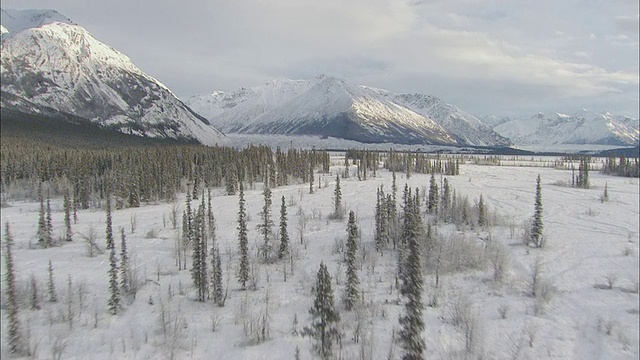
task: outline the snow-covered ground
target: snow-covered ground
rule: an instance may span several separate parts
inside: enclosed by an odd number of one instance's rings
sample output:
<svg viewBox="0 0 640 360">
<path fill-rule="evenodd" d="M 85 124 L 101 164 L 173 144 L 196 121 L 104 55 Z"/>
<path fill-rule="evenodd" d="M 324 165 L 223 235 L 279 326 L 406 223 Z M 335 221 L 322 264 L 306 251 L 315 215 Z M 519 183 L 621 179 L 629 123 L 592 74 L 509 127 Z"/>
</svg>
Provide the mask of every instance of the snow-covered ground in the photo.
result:
<svg viewBox="0 0 640 360">
<path fill-rule="evenodd" d="M 341 157 L 334 156 L 330 174 L 320 174 L 322 188 L 308 194 L 308 183 L 273 189 L 273 218 L 278 224 L 280 196 L 286 196 L 293 261 L 265 265 L 256 262 L 258 277 L 257 290 L 241 291 L 234 274 L 237 263 L 237 196 L 225 196 L 222 189 L 213 189 L 213 205 L 228 294 L 225 307 L 197 302 L 189 270 L 178 271 L 173 250 L 178 231 L 171 228 L 171 203 L 145 204 L 139 208 L 113 211 L 113 223 L 119 250 L 119 228 L 124 227 L 131 257 L 145 283 L 120 316 L 107 314 L 108 255 L 102 254 L 89 258 L 84 237 L 94 230 L 100 247 L 104 250 L 105 214 L 100 210 L 79 211 L 73 242 L 46 249 L 29 248 L 35 241 L 39 205 L 35 202 L 10 201 L 1 213 L 3 241 L 5 236 L 4 223 L 9 223 L 15 242 L 14 256 L 19 288 L 25 303 L 20 309 L 22 330 L 29 333 L 31 348 L 36 348 L 35 359 L 50 359 L 61 353 L 61 359 L 156 359 L 171 358 L 218 359 L 291 359 L 299 346 L 301 359 L 311 358 L 311 339 L 294 334 L 309 324 L 312 290 L 319 263 L 324 260 L 331 274 L 344 337 L 341 352 L 344 359 L 375 359 L 400 358 L 401 348 L 392 342 L 392 332 L 398 333 L 399 295 L 394 285 L 396 258 L 390 250 L 380 257 L 373 250 L 375 190 L 382 183 L 387 191 L 391 190 L 391 173 L 381 169 L 375 178 L 359 182 L 355 176 L 341 180 L 344 205 L 357 214 L 363 260 L 360 275 L 365 304 L 360 311 L 346 312 L 340 301 L 346 268 L 337 249 L 346 239 L 346 221 L 329 221 L 336 173 L 343 170 Z M 459 232 L 450 224 L 438 228 L 441 237 L 467 237 L 465 244 L 482 252 L 488 238 L 508 254 L 507 278 L 495 283 L 490 262 L 481 268 L 440 274 L 440 287 L 435 289 L 435 274 L 425 271 L 424 303 L 437 298 L 437 307 L 424 307 L 426 357 L 436 359 L 465 358 L 465 326 L 455 325 L 456 315 L 464 311 L 468 331 L 475 331 L 470 352 L 485 359 L 637 359 L 639 355 L 638 284 L 639 180 L 591 173 L 592 189 L 577 189 L 555 185 L 571 178 L 571 172 L 550 167 L 490 166 L 463 164 L 459 176 L 447 177 L 458 194 L 468 195 L 471 201 L 482 194 L 498 224 L 486 230 Z M 531 250 L 521 245 L 521 223 L 533 214 L 535 176 L 541 174 L 546 248 Z M 261 185 L 246 190 L 251 254 L 255 257 L 259 236 L 256 228 L 263 203 Z M 256 344 L 246 335 L 268 308 L 268 341 Z M 530 294 L 532 269 L 538 261 L 548 297 L 543 302 Z M 47 262 L 53 264 L 59 303 L 46 302 Z M 30 276 L 36 276 L 43 308 L 33 311 L 28 306 Z M 398 173 L 399 189 L 406 183 L 424 193 L 430 176 L 415 174 L 408 179 Z M 54 233 L 61 236 L 63 227 L 62 199 L 52 200 Z M 6 309 L 2 307 L 2 358 L 7 358 Z M 357 324 L 361 324 L 361 340 L 356 344 L 352 338 Z M 163 332 L 160 322 L 161 313 L 172 320 Z M 599 201 L 606 182 L 611 201 Z M 71 308 L 69 307 L 68 280 L 72 282 Z M 182 195 L 177 202 L 181 213 L 185 203 Z M 72 327 L 68 319 L 69 308 L 73 314 Z M 2 257 L 3 280 L 6 260 Z"/>
</svg>

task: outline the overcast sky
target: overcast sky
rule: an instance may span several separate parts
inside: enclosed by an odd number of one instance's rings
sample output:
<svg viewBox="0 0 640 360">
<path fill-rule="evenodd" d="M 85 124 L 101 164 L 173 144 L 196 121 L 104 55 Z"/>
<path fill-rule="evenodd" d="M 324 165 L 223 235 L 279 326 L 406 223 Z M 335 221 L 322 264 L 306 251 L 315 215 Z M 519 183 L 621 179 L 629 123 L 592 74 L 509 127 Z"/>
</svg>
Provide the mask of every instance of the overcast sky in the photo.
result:
<svg viewBox="0 0 640 360">
<path fill-rule="evenodd" d="M 361 0 L 189 0 L 185 1 L 117 0 L 102 1 L 68 0 L 46 1 L 2 0 L 2 8 L 53 8 L 86 28 L 97 38 L 126 54 L 144 71 L 162 81 L 181 97 L 219 90 L 227 91 L 259 85 L 269 80 L 281 78 L 302 79 L 323 73 L 344 78 L 351 82 L 399 92 L 418 92 L 434 95 L 473 113 L 502 115 L 529 115 L 536 111 L 574 113 L 583 108 L 639 117 L 639 0 Z"/>
</svg>

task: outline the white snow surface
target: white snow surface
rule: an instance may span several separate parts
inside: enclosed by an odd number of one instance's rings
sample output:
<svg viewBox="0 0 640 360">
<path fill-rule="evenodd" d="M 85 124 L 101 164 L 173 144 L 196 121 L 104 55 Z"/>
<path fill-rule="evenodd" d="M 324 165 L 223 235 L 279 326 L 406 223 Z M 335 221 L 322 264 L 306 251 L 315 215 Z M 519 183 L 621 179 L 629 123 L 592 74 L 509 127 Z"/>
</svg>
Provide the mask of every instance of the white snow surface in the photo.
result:
<svg viewBox="0 0 640 360">
<path fill-rule="evenodd" d="M 638 145 L 640 136 L 639 120 L 627 117 L 605 113 L 595 113 L 583 109 L 572 116 L 557 113 L 548 116 L 542 113 L 538 113 L 530 118 L 503 119 L 494 129 L 498 133 L 509 138 L 517 145 L 546 145 L 569 144 L 585 144 L 631 146 Z"/>
<path fill-rule="evenodd" d="M 139 130 L 131 124 L 139 124 L 150 128 L 144 134 L 154 137 L 185 137 L 194 138 L 204 144 L 211 145 L 224 142 L 224 135 L 204 122 L 169 90 L 164 84 L 140 70 L 127 56 L 96 39 L 82 27 L 69 22 L 56 21 L 61 15 L 56 12 L 42 11 L 38 17 L 38 11 L 17 12 L 22 18 L 6 13 L 6 18 L 12 20 L 16 30 L 28 25 L 32 26 L 2 40 L 1 68 L 2 74 L 2 92 L 25 98 L 33 105 L 51 108 L 61 112 L 75 115 L 105 124 L 117 124 L 125 133 Z M 36 108 L 17 108 L 27 112 L 38 112 Z"/>
<path fill-rule="evenodd" d="M 244 88 L 230 94 L 218 92 L 208 95 L 198 95 L 185 100 L 187 104 L 212 121 L 213 124 L 228 133 L 269 133 L 290 134 L 313 124 L 321 124 L 340 115 L 352 115 L 372 133 L 384 134 L 388 130 L 397 126 L 406 128 L 409 133 L 431 133 L 439 142 L 458 143 L 468 145 L 485 146 L 508 145 L 509 141 L 494 132 L 474 116 L 436 98 L 425 95 L 394 94 L 384 90 L 349 83 L 343 79 L 322 75 L 309 80 L 275 80 L 264 85 L 248 89 Z"/>
<path fill-rule="evenodd" d="M 49 9 L 42 9 L 44 10 L 34 9 L 19 10 L 11 9 L 0 9 L 0 22 L 8 33 L 15 34 L 27 29 L 41 27 L 41 26 L 55 22 L 60 22 L 70 24 L 75 24 L 75 23 L 55 10 Z"/>
<path fill-rule="evenodd" d="M 65 359 L 163 359 L 172 356 L 177 359 L 292 359 L 298 346 L 302 358 L 311 358 L 311 338 L 298 335 L 310 322 L 309 309 L 313 304 L 312 289 L 319 263 L 323 260 L 332 276 L 336 305 L 340 313 L 344 357 L 382 359 L 401 357 L 399 344 L 392 345 L 391 332 L 399 329 L 398 319 L 402 309 L 394 282 L 396 258 L 390 250 L 381 256 L 373 252 L 375 189 L 382 184 L 387 192 L 391 186 L 391 174 L 383 169 L 365 181 L 358 181 L 356 175 L 341 181 L 344 205 L 357 214 L 363 265 L 358 271 L 366 305 L 361 311 L 345 311 L 340 299 L 344 286 L 343 254 L 335 250 L 346 238 L 346 221 L 327 221 L 326 216 L 331 212 L 335 174 L 344 170 L 341 154 L 333 154 L 331 173 L 320 174 L 322 187 L 309 195 L 308 184 L 296 184 L 273 189 L 273 216 L 277 219 L 281 196 L 286 196 L 294 267 L 292 274 L 289 261 L 258 265 L 258 289 L 242 291 L 234 278 L 237 261 L 237 196 L 223 196 L 223 189 L 213 189 L 213 210 L 217 224 L 216 238 L 223 256 L 223 269 L 228 296 L 225 307 L 219 308 L 209 302 L 197 303 L 189 270 L 178 271 L 174 260 L 174 244 L 181 231 L 170 228 L 171 203 L 153 203 L 113 212 L 113 225 L 119 250 L 119 229 L 124 227 L 131 260 L 144 283 L 135 299 L 126 300 L 123 313 L 114 317 L 107 312 L 108 254 L 88 258 L 85 237 L 94 230 L 98 245 L 104 250 L 105 213 L 97 209 L 78 211 L 78 224 L 73 224 L 74 242 L 46 249 L 31 248 L 35 241 L 39 206 L 37 202 L 10 198 L 1 213 L 2 238 L 8 222 L 15 241 L 13 252 L 20 299 L 26 299 L 19 312 L 22 328 L 29 331 L 31 346 L 38 345 L 33 359 L 49 359 L 57 348 Z M 592 189 L 577 189 L 554 185 L 571 177 L 571 171 L 553 168 L 559 158 L 509 159 L 513 166 L 461 165 L 461 175 L 447 178 L 457 194 L 468 195 L 472 202 L 482 193 L 486 206 L 502 220 L 489 231 L 443 226 L 437 231 L 444 236 L 466 236 L 471 243 L 483 244 L 482 238 L 504 246 L 509 256 L 506 282 L 494 283 L 490 267 L 440 275 L 440 288 L 435 290 L 435 274 L 425 271 L 424 303 L 438 294 L 439 306 L 424 308 L 426 357 L 436 359 L 467 358 L 464 334 L 453 322 L 454 303 L 461 302 L 475 314 L 477 335 L 482 337 L 475 353 L 491 359 L 637 359 L 639 355 L 638 244 L 640 199 L 638 180 L 591 173 Z M 533 214 L 535 178 L 539 173 L 542 179 L 543 216 L 546 242 L 545 249 L 528 249 L 521 245 L 521 229 L 515 225 L 515 236 L 511 238 L 508 224 L 520 224 Z M 542 278 L 556 289 L 544 311 L 534 314 L 535 300 L 529 293 L 531 269 L 540 260 Z M 264 201 L 260 184 L 246 190 L 249 236 L 252 255 L 260 236 L 256 229 Z M 244 334 L 243 325 L 264 315 L 267 293 L 269 318 L 268 339 L 256 345 Z M 51 259 L 59 303 L 46 302 L 47 265 Z M 62 198 L 52 198 L 54 235 L 61 236 L 63 227 Z M 29 309 L 30 277 L 34 275 L 40 292 L 41 310 Z M 425 187 L 430 176 L 414 174 L 409 180 L 398 174 L 398 186 Z M 8 358 L 6 307 L 1 308 L 1 358 Z M 158 322 L 162 313 L 179 324 L 176 331 L 165 337 Z M 358 317 L 363 318 L 360 344 L 352 340 Z M 611 200 L 603 203 L 598 200 L 606 182 Z M 178 214 L 184 209 L 184 196 L 177 197 Z M 72 328 L 66 320 L 69 308 L 74 314 Z M 500 306 L 509 309 L 504 319 L 497 313 Z M 605 286 L 607 277 L 615 279 L 611 290 Z M 82 306 L 79 301 L 80 288 L 85 296 Z M 5 259 L 2 255 L 2 279 L 5 273 Z M 68 281 L 72 281 L 72 291 L 68 294 Z M 289 271 L 285 282 L 282 271 Z"/>
</svg>

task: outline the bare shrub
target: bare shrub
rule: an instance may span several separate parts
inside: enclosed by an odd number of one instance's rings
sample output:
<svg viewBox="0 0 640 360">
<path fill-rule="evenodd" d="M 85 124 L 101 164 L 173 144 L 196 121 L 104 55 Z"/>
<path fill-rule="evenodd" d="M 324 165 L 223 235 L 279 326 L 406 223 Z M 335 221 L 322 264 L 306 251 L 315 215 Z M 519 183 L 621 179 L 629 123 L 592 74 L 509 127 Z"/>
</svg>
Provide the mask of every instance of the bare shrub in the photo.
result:
<svg viewBox="0 0 640 360">
<path fill-rule="evenodd" d="M 605 275 L 605 282 L 607 286 L 607 289 L 611 290 L 613 287 L 618 278 L 617 274 L 613 273 L 612 273 Z"/>
<path fill-rule="evenodd" d="M 501 319 L 506 319 L 507 317 L 508 312 L 510 308 L 508 304 L 501 304 L 497 309 L 499 316 L 500 314 Z"/>
<path fill-rule="evenodd" d="M 471 300 L 464 298 L 459 298 L 448 307 L 450 317 L 452 324 L 458 328 L 463 334 L 465 341 L 465 349 L 468 353 L 477 354 L 482 351 L 482 335 L 483 331 L 481 327 L 481 323 L 473 306 Z"/>
<path fill-rule="evenodd" d="M 493 281 L 499 284 L 503 283 L 506 277 L 508 269 L 510 259 L 509 255 L 510 255 L 509 251 L 504 245 L 495 242 L 491 242 L 487 248 L 487 257 L 491 265 L 493 272 Z"/>
</svg>

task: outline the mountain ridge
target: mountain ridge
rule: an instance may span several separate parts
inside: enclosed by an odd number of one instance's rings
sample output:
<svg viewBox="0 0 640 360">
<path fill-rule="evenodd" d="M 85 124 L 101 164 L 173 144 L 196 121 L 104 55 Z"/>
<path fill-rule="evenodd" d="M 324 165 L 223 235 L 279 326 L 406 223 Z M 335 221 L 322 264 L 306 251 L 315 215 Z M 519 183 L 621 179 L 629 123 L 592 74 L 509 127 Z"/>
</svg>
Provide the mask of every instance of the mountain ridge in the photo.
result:
<svg viewBox="0 0 640 360">
<path fill-rule="evenodd" d="M 2 107 L 29 113 L 45 113 L 55 111 L 80 117 L 96 123 L 118 129 L 126 133 L 153 137 L 180 138 L 190 138 L 206 145 L 213 145 L 224 141 L 224 135 L 210 125 L 207 120 L 191 109 L 179 99 L 161 82 L 137 68 L 128 57 L 110 46 L 99 41 L 85 29 L 70 21 L 56 21 L 63 15 L 51 10 L 12 11 L 3 9 L 3 22 L 10 18 L 8 32 L 2 35 L 1 75 L 2 85 Z M 12 28 L 22 29 L 25 25 L 32 26 L 13 33 Z"/>
</svg>

